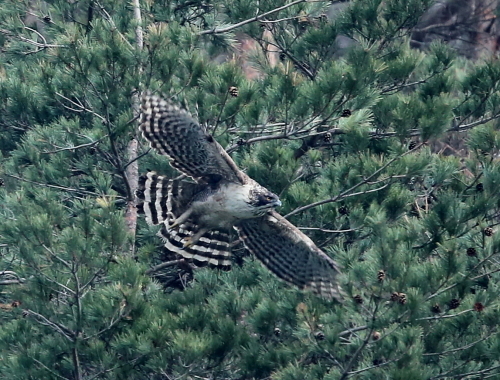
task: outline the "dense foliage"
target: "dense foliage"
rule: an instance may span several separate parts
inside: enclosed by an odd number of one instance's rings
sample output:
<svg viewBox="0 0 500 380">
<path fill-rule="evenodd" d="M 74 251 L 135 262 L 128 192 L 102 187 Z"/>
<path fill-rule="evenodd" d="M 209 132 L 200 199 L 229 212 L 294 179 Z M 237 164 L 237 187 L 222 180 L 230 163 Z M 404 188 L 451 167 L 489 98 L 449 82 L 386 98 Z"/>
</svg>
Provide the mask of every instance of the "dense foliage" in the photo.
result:
<svg viewBox="0 0 500 380">
<path fill-rule="evenodd" d="M 434 41 L 425 52 L 410 48 L 409 37 L 419 18 L 431 4 L 431 0 L 307 1 L 258 0 L 192 1 L 141 0 L 27 1 L 2 0 L 0 10 L 0 174 L 2 186 L 0 190 L 0 378 L 11 379 L 385 379 L 494 378 L 500 366 L 499 303 L 500 233 L 496 233 L 500 209 L 500 132 L 500 61 L 487 58 L 470 63 L 444 44 Z M 137 98 L 146 88 L 170 95 L 186 106 L 215 137 L 249 175 L 282 197 L 282 212 L 343 267 L 342 283 L 347 295 L 343 304 L 328 302 L 285 286 L 238 246 L 234 269 L 227 273 L 181 265 L 163 249 L 154 229 L 130 212 L 134 202 L 134 166 L 172 176 L 177 173 L 137 135 Z"/>
</svg>

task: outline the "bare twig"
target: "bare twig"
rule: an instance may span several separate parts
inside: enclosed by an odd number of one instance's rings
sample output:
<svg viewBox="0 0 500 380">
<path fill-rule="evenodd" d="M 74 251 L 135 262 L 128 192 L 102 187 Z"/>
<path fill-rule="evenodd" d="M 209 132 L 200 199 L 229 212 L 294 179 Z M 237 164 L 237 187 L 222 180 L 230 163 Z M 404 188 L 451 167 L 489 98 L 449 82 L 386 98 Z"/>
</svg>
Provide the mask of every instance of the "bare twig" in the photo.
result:
<svg viewBox="0 0 500 380">
<path fill-rule="evenodd" d="M 358 331 L 362 331 L 367 329 L 370 327 L 366 325 L 362 326 L 361 326 L 354 328 L 353 328 L 343 331 L 338 334 L 339 337 L 341 337 L 352 334 L 353 333 Z"/>
<path fill-rule="evenodd" d="M 299 230 L 314 231 L 318 231 L 328 233 L 334 233 L 338 234 L 352 232 L 359 230 L 357 229 L 336 230 L 333 230 L 320 228 L 304 227 L 299 227 L 298 226 Z"/>
<path fill-rule="evenodd" d="M 16 272 L 12 271 L 0 271 L 0 276 L 5 276 L 7 279 L 0 281 L 0 285 L 8 285 L 24 283 L 25 282 L 25 278 L 20 277 Z"/>
<path fill-rule="evenodd" d="M 75 335 L 73 331 L 65 326 L 59 323 L 53 322 L 44 316 L 31 310 L 27 309 L 24 312 L 26 316 L 33 316 L 37 322 L 43 325 L 48 326 L 52 328 L 58 332 L 70 341 L 74 343 L 74 337 Z"/>
<path fill-rule="evenodd" d="M 106 118 L 90 109 L 85 107 L 84 105 L 80 103 L 76 103 L 76 102 L 57 92 L 56 91 L 56 95 L 60 97 L 69 102 L 75 106 L 79 108 L 79 110 L 76 110 L 72 108 L 63 105 L 64 107 L 69 109 L 75 112 L 79 112 L 83 111 L 88 112 L 99 118 L 103 123 L 107 122 Z"/>
<path fill-rule="evenodd" d="M 151 268 L 147 270 L 146 271 L 145 273 L 149 275 L 150 274 L 154 273 L 162 269 L 180 264 L 181 263 L 182 263 L 186 261 L 183 259 L 177 259 L 179 260 L 174 260 L 162 263 Z"/>
<path fill-rule="evenodd" d="M 24 278 L 23 280 L 19 279 L 15 279 L 17 280 L 6 280 L 0 281 L 0 286 L 3 285 L 11 285 L 20 284 L 24 282 Z"/>
<path fill-rule="evenodd" d="M 18 39 L 23 42 L 25 42 L 31 45 L 35 46 L 39 48 L 36 52 L 48 48 L 65 48 L 68 46 L 64 45 L 54 44 L 40 43 L 24 37 L 16 35 L 10 31 L 5 29 L 0 29 L 0 33 L 10 37 L 14 37 Z M 40 33 L 30 28 L 26 27 L 24 28 L 26 29 L 36 33 L 40 36 Z M 44 37 L 43 40 L 45 41 Z"/>
<path fill-rule="evenodd" d="M 439 352 L 427 353 L 422 354 L 422 356 L 437 356 L 435 355 L 441 356 L 453 353 L 458 352 L 471 348 L 477 344 L 490 338 L 494 336 L 493 333 L 492 333 L 487 336 L 481 338 L 471 343 L 457 348 Z"/>
<path fill-rule="evenodd" d="M 94 3 L 98 6 L 101 13 L 104 17 L 105 20 L 109 22 L 112 28 L 113 33 L 114 32 L 116 31 L 124 42 L 132 49 L 135 49 L 132 45 L 124 35 L 119 31 L 110 15 L 103 6 L 97 1 Z"/>
<path fill-rule="evenodd" d="M 92 192 L 84 190 L 54 185 L 33 181 L 19 177 L 15 175 L 5 173 L 4 175 L 21 181 L 41 186 L 55 189 L 68 192 L 74 192 L 83 194 L 87 195 L 98 196 L 99 194 Z"/>
<path fill-rule="evenodd" d="M 48 367 L 36 358 L 29 356 L 32 360 L 46 370 L 52 375 L 57 377 L 57 378 L 66 380 L 70 380 L 69 378 L 62 376 L 57 373 Z"/>
<path fill-rule="evenodd" d="M 91 142 L 92 143 L 82 144 L 77 146 L 62 148 L 52 151 L 46 151 L 40 153 L 42 154 L 53 154 L 58 153 L 64 151 L 72 150 L 76 150 L 82 148 L 90 147 L 94 146 L 100 142 L 100 140 L 98 140 Z"/>
</svg>

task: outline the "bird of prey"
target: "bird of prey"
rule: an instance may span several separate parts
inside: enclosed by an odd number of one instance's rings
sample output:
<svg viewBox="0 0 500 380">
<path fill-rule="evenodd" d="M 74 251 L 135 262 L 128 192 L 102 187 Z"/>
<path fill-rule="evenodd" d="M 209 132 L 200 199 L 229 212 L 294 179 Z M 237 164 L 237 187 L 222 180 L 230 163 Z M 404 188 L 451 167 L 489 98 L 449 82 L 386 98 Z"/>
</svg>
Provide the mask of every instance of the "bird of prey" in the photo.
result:
<svg viewBox="0 0 500 380">
<path fill-rule="evenodd" d="M 144 137 L 157 152 L 170 157 L 170 165 L 195 181 L 191 183 L 183 179 L 169 179 L 151 172 L 141 177 L 137 194 L 140 201 L 138 207 L 150 225 L 162 225 L 158 235 L 162 238 L 167 249 L 199 264 L 205 264 L 228 269 L 231 265 L 231 246 L 230 233 L 234 228 L 247 249 L 252 253 L 276 276 L 301 289 L 307 289 L 326 299 L 341 299 L 342 291 L 338 283 L 339 269 L 337 263 L 319 249 L 306 235 L 274 210 L 282 204 L 278 196 L 259 184 L 239 169 L 232 159 L 210 134 L 195 121 L 189 113 L 170 101 L 147 92 L 142 98 L 140 122 L 140 129 Z"/>
</svg>

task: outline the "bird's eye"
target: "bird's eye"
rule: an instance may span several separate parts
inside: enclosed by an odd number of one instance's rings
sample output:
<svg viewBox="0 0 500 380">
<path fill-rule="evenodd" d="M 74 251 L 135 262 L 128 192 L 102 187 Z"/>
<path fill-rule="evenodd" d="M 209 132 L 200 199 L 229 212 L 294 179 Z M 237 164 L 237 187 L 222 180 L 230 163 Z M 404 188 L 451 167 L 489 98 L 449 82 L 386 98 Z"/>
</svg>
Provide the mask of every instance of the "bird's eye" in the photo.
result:
<svg viewBox="0 0 500 380">
<path fill-rule="evenodd" d="M 272 199 L 272 197 L 270 196 L 266 196 L 266 200 L 269 201 L 273 200 Z"/>
</svg>

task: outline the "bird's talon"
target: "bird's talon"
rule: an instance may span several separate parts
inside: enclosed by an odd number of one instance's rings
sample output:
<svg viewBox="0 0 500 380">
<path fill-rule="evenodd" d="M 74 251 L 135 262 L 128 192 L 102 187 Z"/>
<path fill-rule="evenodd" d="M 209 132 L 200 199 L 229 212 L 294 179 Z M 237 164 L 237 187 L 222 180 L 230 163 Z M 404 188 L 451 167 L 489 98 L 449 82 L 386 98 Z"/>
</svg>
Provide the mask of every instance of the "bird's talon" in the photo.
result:
<svg viewBox="0 0 500 380">
<path fill-rule="evenodd" d="M 180 224 L 175 221 L 170 225 L 168 226 L 168 230 L 178 230 L 180 226 Z"/>
<path fill-rule="evenodd" d="M 188 237 L 184 238 L 183 250 L 184 249 L 190 247 L 192 244 L 193 246 L 193 240 L 189 237 Z"/>
</svg>

